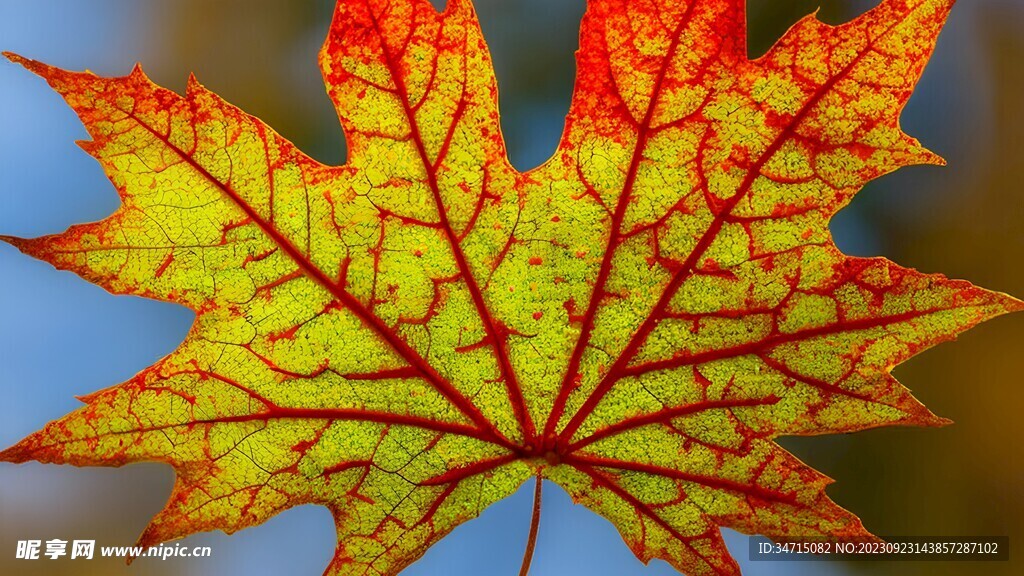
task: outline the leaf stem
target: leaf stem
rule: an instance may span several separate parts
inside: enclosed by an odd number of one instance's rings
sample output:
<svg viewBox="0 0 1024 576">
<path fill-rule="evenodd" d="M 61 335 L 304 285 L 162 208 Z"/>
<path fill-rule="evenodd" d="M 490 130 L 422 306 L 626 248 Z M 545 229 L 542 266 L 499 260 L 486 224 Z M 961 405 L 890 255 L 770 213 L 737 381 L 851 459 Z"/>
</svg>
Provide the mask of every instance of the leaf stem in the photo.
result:
<svg viewBox="0 0 1024 576">
<path fill-rule="evenodd" d="M 529 571 L 536 543 L 539 527 L 542 499 L 542 477 L 538 473 L 535 478 L 535 485 L 533 510 L 530 529 L 519 576 L 528 576 Z"/>
</svg>

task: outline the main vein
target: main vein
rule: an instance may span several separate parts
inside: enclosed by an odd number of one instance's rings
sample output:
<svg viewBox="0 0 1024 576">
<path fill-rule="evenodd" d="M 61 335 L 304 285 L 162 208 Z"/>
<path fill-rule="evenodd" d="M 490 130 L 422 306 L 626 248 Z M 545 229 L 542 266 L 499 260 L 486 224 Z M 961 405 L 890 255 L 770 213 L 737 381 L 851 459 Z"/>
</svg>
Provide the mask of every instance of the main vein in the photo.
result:
<svg viewBox="0 0 1024 576">
<path fill-rule="evenodd" d="M 479 410 L 474 404 L 436 371 L 433 367 L 396 333 L 375 316 L 342 286 L 332 280 L 292 243 L 266 220 L 231 187 L 214 176 L 187 153 L 170 141 L 169 137 L 162 134 L 129 111 L 129 116 L 175 153 L 206 180 L 215 185 L 244 212 L 249 219 L 254 223 L 297 264 L 304 274 L 326 289 L 336 300 L 352 312 L 367 326 L 381 337 L 393 350 L 414 368 L 457 409 L 478 426 L 494 443 L 507 447 L 512 445 Z"/>
<path fill-rule="evenodd" d="M 608 371 L 560 433 L 558 439 L 560 445 L 566 444 L 613 385 L 625 375 L 628 366 L 662 318 L 671 301 L 682 284 L 692 276 L 700 260 L 713 243 L 730 214 L 750 190 L 764 166 L 785 143 L 805 118 L 841 79 L 845 78 L 853 68 L 871 49 L 871 44 L 852 59 L 846 66 L 816 90 L 751 167 L 735 193 L 727 200 L 685 260 L 673 276 L 652 309 Z"/>
<path fill-rule="evenodd" d="M 569 395 L 573 388 L 573 380 L 578 377 L 581 360 L 590 340 L 599 307 L 604 296 L 605 287 L 610 277 L 615 252 L 620 242 L 621 229 L 650 134 L 651 125 L 660 97 L 662 87 L 682 37 L 682 31 L 689 22 L 696 2 L 691 2 L 672 36 L 672 41 L 657 76 L 645 114 L 639 125 L 637 140 L 611 222 L 604 254 L 583 320 L 581 332 L 574 347 L 557 396 L 544 429 L 544 437 L 550 443 L 558 423 L 564 412 Z"/>
<path fill-rule="evenodd" d="M 463 117 L 467 105 L 465 77 L 462 86 L 462 92 L 443 144 L 437 158 L 432 161 L 428 155 L 404 79 L 400 72 L 371 6 L 367 2 L 367 10 L 380 40 L 384 59 L 396 88 L 394 92 L 399 99 L 408 122 L 413 143 L 423 165 L 439 218 L 439 223 L 446 236 L 462 278 L 469 292 L 498 362 L 511 404 L 526 444 L 531 444 L 536 434 L 532 418 L 526 406 L 522 390 L 507 352 L 505 335 L 498 327 L 487 306 L 478 283 L 461 247 L 461 242 L 450 221 L 437 176 L 437 168 L 443 162 L 457 127 Z"/>
</svg>

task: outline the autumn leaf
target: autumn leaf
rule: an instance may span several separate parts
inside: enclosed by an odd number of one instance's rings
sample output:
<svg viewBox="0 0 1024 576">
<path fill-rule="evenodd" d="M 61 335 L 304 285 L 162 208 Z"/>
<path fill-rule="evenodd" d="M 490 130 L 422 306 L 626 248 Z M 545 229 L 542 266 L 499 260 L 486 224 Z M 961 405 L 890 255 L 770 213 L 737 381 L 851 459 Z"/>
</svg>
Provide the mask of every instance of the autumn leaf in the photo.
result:
<svg viewBox="0 0 1024 576">
<path fill-rule="evenodd" d="M 46 79 L 79 115 L 92 137 L 82 148 L 98 159 L 121 195 L 122 207 L 109 218 L 52 236 L 5 241 L 111 291 L 183 304 L 197 313 L 191 332 L 178 350 L 124 383 L 82 398 L 86 405 L 0 453 L 2 460 L 113 466 L 140 461 L 166 461 L 178 473 L 171 499 L 140 537 L 141 547 L 213 529 L 235 532 L 302 503 L 326 505 L 337 519 L 338 547 L 327 574 L 396 574 L 447 533 L 532 478 L 551 480 L 615 525 L 639 559 L 662 558 L 687 574 L 734 574 L 739 569 L 722 542 L 719 527 L 776 538 L 872 538 L 858 519 L 826 497 L 827 479 L 776 445 L 777 436 L 846 432 L 887 425 L 945 425 L 889 374 L 895 364 L 988 318 L 1024 307 L 1011 297 L 873 259 L 846 257 L 833 245 L 827 222 L 865 183 L 903 166 L 942 162 L 899 128 L 898 117 L 927 61 L 953 0 L 888 0 L 849 23 L 832 27 L 811 16 L 799 21 L 762 59 L 747 59 L 743 0 L 590 0 L 582 26 L 575 92 L 559 149 L 545 165 L 521 174 L 508 163 L 497 114 L 497 83 L 470 0 L 452 0 L 440 15 L 427 0 L 341 0 L 319 61 L 348 141 L 349 157 L 344 167 L 321 166 L 262 123 L 190 80 L 184 97 L 156 86 L 137 68 L 127 77 L 109 79 L 59 69 L 8 53 L 8 57 Z"/>
</svg>

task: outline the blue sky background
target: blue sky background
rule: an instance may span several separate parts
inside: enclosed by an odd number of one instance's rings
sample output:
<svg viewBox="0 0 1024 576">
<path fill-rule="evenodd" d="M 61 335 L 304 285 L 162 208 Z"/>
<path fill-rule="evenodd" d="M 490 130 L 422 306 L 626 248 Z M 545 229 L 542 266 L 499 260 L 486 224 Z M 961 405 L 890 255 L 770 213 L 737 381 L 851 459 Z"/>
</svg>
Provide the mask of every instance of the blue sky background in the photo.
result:
<svg viewBox="0 0 1024 576">
<path fill-rule="evenodd" d="M 101 289 L 0 244 L 0 445 L 6 446 L 80 405 L 73 397 L 119 383 L 172 350 L 184 338 L 193 317 L 190 312 L 173 305 L 108 294 Z M 86 135 L 69 108 L 40 80 L 20 68 L 0 62 L 0 233 L 28 237 L 61 231 L 72 223 L 101 219 L 116 208 L 116 195 L 96 162 L 73 143 Z M 28 465 L 0 465 L 0 573 L 12 565 L 16 539 L 95 538 L 103 545 L 130 545 L 150 516 L 159 510 L 174 480 L 170 468 L 152 464 L 133 465 L 119 470 Z M 160 19 L 176 3 L 121 0 L 0 0 L 0 47 L 70 69 L 89 68 L 103 74 L 124 74 L 136 60 L 167 64 L 175 56 L 161 51 L 168 42 Z M 213 558 L 200 560 L 143 561 L 127 571 L 121 565 L 45 560 L 16 564 L 20 574 L 319 574 L 334 551 L 333 523 L 326 509 L 302 507 L 286 512 L 266 524 L 229 537 L 219 533 L 190 537 L 188 544 L 213 546 Z M 572 503 L 562 490 L 547 483 L 540 539 L 532 573 L 536 576 L 571 574 L 676 575 L 665 563 L 640 564 L 607 521 Z M 941 152 L 970 156 L 971 148 L 947 134 L 968 131 L 985 115 L 984 105 L 971 108 L 978 116 L 966 119 L 955 115 L 966 95 L 948 87 L 952 81 L 981 82 L 973 97 L 984 99 L 985 69 L 974 65 L 972 12 L 999 2 L 962 2 L 903 124 L 928 144 L 938 140 L 948 147 Z M 532 483 L 445 538 L 404 574 L 516 574 L 529 523 Z M 502 99 L 518 98 L 505 128 L 516 167 L 526 168 L 545 160 L 556 144 L 567 102 L 548 103 L 544 98 L 529 99 L 529 89 L 516 87 Z M 884 254 L 886 246 L 856 204 L 837 219 L 834 228 L 841 246 L 851 254 Z M 749 575 L 847 574 L 847 568 L 839 564 L 810 563 L 746 565 L 746 537 L 727 532 L 727 540 Z M 327 21 L 300 38 L 283 72 L 305 91 L 318 80 L 313 55 Z M 485 20 L 485 29 L 492 37 L 500 79 L 513 65 L 509 54 L 529 31 Z M 573 44 L 581 3 L 567 3 L 568 8 L 554 10 L 552 26 L 574 28 L 568 35 Z M 816 465 L 845 458 L 843 444 L 834 444 L 809 462 Z M 321 159 L 341 157 L 332 142 L 309 137 Z M 888 208 L 905 211 L 929 191 L 926 184 Z M 321 114 L 330 114 L 325 98 L 307 100 Z M 943 113 L 953 129 L 927 120 Z M 244 106 L 245 95 L 228 93 L 227 99 Z M 200 66 L 198 61 L 174 63 L 186 69 Z M 199 77 L 216 90 L 217 78 Z M 170 86 L 180 89 L 184 76 Z M 571 52 L 556 56 L 571 59 Z"/>
</svg>

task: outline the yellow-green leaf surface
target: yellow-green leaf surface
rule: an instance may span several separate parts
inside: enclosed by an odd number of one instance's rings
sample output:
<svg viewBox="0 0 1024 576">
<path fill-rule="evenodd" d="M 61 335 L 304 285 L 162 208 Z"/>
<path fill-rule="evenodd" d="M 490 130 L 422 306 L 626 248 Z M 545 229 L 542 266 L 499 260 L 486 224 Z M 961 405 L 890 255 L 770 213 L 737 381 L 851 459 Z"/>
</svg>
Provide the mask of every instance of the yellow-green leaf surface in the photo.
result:
<svg viewBox="0 0 1024 576">
<path fill-rule="evenodd" d="M 44 238 L 3 240 L 111 291 L 179 303 L 196 311 L 196 321 L 181 348 L 129 381 L 83 398 L 86 405 L 0 453 L 1 459 L 106 466 L 153 460 L 172 464 L 178 476 L 171 499 L 139 539 L 144 546 L 215 528 L 230 532 L 263 522 L 288 507 L 309 503 L 327 506 L 337 519 L 338 547 L 326 574 L 396 574 L 443 536 L 536 475 L 554 482 L 614 524 L 640 559 L 662 558 L 689 575 L 738 573 L 721 539 L 720 526 L 779 538 L 871 538 L 858 519 L 825 496 L 826 479 L 776 445 L 777 436 L 847 432 L 881 425 L 944 425 L 889 374 L 893 365 L 986 319 L 1023 307 L 1019 301 L 956 281 L 838 252 L 827 222 L 865 183 L 903 166 L 942 161 L 900 130 L 898 120 L 952 5 L 952 0 L 888 0 L 849 23 L 832 27 L 810 16 L 797 23 L 762 59 L 747 59 L 743 0 L 590 0 L 582 25 L 575 92 L 559 148 L 547 164 L 523 174 L 510 167 L 502 138 L 491 62 L 470 0 L 452 0 L 441 14 L 426 0 L 340 0 L 319 63 L 347 139 L 350 159 L 341 167 L 319 165 L 265 125 L 190 80 L 185 96 L 157 87 L 138 69 L 119 79 L 66 71 L 18 56 L 7 55 L 47 80 L 79 115 L 93 139 L 82 146 L 102 164 L 123 202 L 112 217 Z"/>
</svg>

